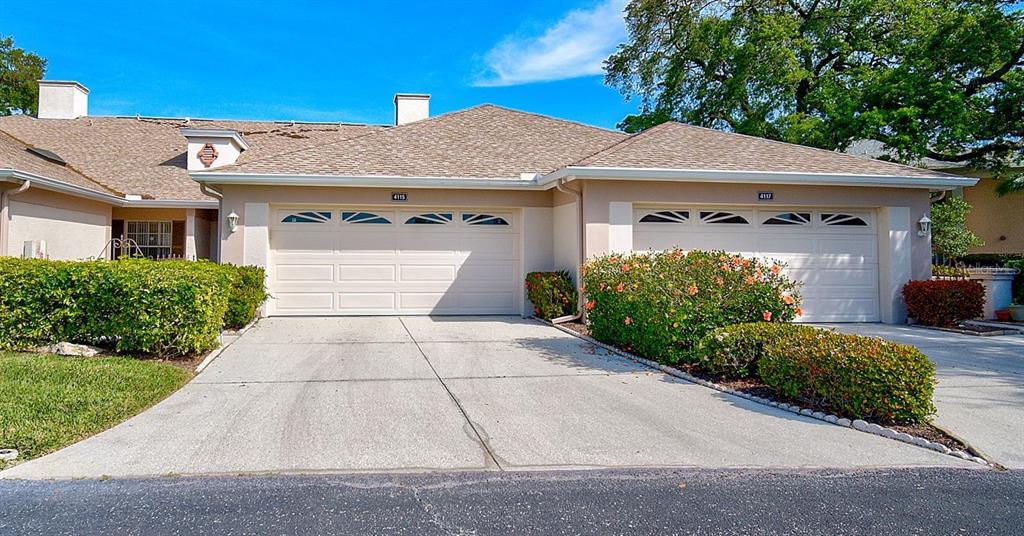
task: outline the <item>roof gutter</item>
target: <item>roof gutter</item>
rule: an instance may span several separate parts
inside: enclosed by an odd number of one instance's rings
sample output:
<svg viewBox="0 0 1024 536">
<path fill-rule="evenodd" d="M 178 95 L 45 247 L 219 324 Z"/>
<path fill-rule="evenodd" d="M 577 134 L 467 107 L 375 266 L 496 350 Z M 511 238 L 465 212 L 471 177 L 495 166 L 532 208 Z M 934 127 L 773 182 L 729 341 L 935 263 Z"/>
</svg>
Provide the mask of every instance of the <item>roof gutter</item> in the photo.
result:
<svg viewBox="0 0 1024 536">
<path fill-rule="evenodd" d="M 196 172 L 190 174 L 191 178 L 200 183 L 217 184 L 273 186 L 323 186 L 412 188 L 469 189 L 520 190 L 545 190 L 554 186 L 541 186 L 534 175 L 528 175 L 529 178 L 425 177 L 381 176 L 300 175 L 288 174 L 263 174 L 208 172 Z"/>
<path fill-rule="evenodd" d="M 979 179 L 946 175 L 915 177 L 892 175 L 831 174 L 817 173 L 707 170 L 693 169 L 636 168 L 569 166 L 539 178 L 539 185 L 546 186 L 559 180 L 590 179 L 602 180 L 633 179 L 657 181 L 722 183 L 737 182 L 760 184 L 782 184 L 838 186 L 863 186 L 909 188 L 926 188 L 940 190 L 947 190 L 976 184 Z"/>
<path fill-rule="evenodd" d="M 132 200 L 52 179 L 47 177 L 9 168 L 0 168 L 0 180 L 31 181 L 36 187 L 65 194 L 99 201 L 120 207 L 145 208 L 216 208 L 218 204 L 216 200 Z"/>
</svg>

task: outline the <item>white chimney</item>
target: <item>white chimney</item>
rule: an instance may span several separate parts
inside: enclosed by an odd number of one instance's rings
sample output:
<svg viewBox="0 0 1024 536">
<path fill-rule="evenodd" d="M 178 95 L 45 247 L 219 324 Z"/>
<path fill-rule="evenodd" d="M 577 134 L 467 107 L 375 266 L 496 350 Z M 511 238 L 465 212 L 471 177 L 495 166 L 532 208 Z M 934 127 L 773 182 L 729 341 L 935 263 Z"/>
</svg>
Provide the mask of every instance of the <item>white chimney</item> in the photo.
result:
<svg viewBox="0 0 1024 536">
<path fill-rule="evenodd" d="M 429 118 L 429 104 L 430 94 L 397 93 L 394 98 L 395 108 L 395 126 Z"/>
<path fill-rule="evenodd" d="M 180 132 L 187 140 L 187 171 L 202 171 L 224 166 L 234 164 L 241 153 L 249 148 L 243 137 L 235 130 L 225 129 L 181 128 Z"/>
<path fill-rule="evenodd" d="M 77 82 L 73 81 L 39 80 L 38 83 L 39 87 L 38 110 L 37 117 L 41 119 L 73 119 L 88 115 L 88 99 L 89 89 Z"/>
</svg>

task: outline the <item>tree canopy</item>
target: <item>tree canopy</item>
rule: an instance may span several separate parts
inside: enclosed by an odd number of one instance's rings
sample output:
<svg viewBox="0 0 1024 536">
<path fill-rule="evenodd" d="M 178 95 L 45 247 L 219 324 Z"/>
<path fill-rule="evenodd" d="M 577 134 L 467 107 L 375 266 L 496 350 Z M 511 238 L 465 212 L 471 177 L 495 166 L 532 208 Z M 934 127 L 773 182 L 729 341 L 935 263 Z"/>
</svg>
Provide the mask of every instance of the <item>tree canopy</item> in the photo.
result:
<svg viewBox="0 0 1024 536">
<path fill-rule="evenodd" d="M 37 113 L 38 97 L 38 88 L 37 81 L 44 77 L 47 61 L 38 55 L 15 46 L 13 37 L 0 35 L 0 117 L 17 113 L 32 114 Z"/>
<path fill-rule="evenodd" d="M 925 157 L 989 170 L 1004 179 L 1001 191 L 1024 190 L 1024 177 L 1010 169 L 1024 164 L 1024 9 L 1010 1 L 870 0 L 634 0 L 625 8 L 629 39 L 606 62 L 606 81 L 629 98 L 641 98 L 641 113 L 624 118 L 619 127 L 634 133 L 670 119 L 817 147 L 842 150 L 860 139 L 881 140 L 897 162 L 918 163 Z"/>
</svg>

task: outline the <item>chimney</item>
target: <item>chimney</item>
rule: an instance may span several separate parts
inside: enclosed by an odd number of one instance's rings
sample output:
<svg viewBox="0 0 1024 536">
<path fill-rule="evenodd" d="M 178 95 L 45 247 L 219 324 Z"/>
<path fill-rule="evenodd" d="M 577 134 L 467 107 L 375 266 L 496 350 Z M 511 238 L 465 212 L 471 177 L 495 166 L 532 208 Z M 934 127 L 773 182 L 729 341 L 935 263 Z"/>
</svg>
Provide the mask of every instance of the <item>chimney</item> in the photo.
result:
<svg viewBox="0 0 1024 536">
<path fill-rule="evenodd" d="M 395 108 L 395 125 L 402 125 L 408 123 L 429 118 L 429 104 L 430 94 L 397 93 L 394 98 Z"/>
<path fill-rule="evenodd" d="M 88 99 L 89 89 L 77 82 L 73 81 L 39 80 L 39 92 L 37 117 L 41 119 L 73 119 L 88 115 Z"/>
</svg>

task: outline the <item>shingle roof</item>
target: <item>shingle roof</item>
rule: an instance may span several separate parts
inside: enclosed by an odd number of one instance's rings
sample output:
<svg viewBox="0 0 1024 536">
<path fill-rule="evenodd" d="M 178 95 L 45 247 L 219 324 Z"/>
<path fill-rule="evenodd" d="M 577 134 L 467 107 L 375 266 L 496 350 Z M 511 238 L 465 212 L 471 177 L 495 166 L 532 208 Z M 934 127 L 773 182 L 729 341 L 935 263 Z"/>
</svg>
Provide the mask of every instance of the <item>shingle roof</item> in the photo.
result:
<svg viewBox="0 0 1024 536">
<path fill-rule="evenodd" d="M 29 151 L 29 147 L 6 134 L 0 131 L 0 168 L 8 168 L 53 179 L 84 188 L 100 193 L 112 195 L 119 195 L 118 193 L 95 182 L 68 165 L 60 165 L 44 158 Z"/>
<path fill-rule="evenodd" d="M 578 123 L 491 105 L 482 105 L 354 138 L 273 156 L 254 159 L 216 170 L 249 173 L 360 176 L 517 178 L 523 173 L 549 173 L 626 138 L 626 134 Z"/>
<path fill-rule="evenodd" d="M 574 163 L 575 166 L 707 170 L 779 172 L 929 177 L 944 176 L 938 172 L 825 150 L 673 122 L 667 122 L 640 133 Z"/>
<path fill-rule="evenodd" d="M 0 118 L 0 132 L 4 132 L 23 143 L 50 150 L 58 154 L 77 170 L 110 189 L 125 194 L 135 194 L 154 199 L 177 200 L 209 200 L 186 172 L 186 140 L 178 130 L 183 127 L 232 129 L 239 132 L 251 147 L 238 158 L 240 163 L 265 155 L 289 151 L 364 134 L 383 127 L 367 125 L 288 123 L 262 121 L 200 120 L 111 117 L 84 117 L 71 120 L 41 119 L 20 115 Z M 0 155 L 0 167 L 17 167 L 9 164 Z"/>
</svg>

